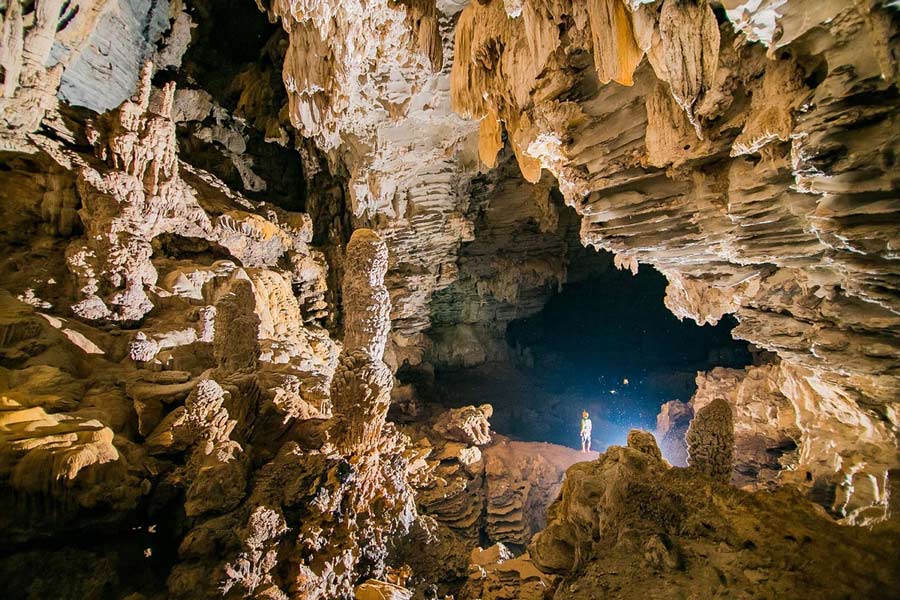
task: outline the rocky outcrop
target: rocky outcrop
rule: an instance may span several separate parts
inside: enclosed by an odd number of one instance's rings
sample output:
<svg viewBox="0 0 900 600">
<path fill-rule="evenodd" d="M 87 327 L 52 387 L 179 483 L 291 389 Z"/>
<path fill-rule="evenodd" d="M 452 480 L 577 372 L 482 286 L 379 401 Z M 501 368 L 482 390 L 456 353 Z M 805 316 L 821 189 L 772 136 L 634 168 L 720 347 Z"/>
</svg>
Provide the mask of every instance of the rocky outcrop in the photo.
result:
<svg viewBox="0 0 900 600">
<path fill-rule="evenodd" d="M 356 588 L 354 592 L 354 597 L 357 600 L 410 600 L 412 597 L 412 592 L 400 586 L 387 582 L 375 580 L 368 580 Z"/>
<path fill-rule="evenodd" d="M 301 270 L 318 270 L 318 276 L 308 284 L 321 297 L 320 280 L 324 279 L 324 267 L 316 265 L 307 245 L 311 238 L 310 226 L 303 219 L 260 206 L 270 219 L 247 211 L 256 207 L 232 194 L 234 208 L 223 210 L 213 219 L 200 204 L 197 188 L 207 184 L 203 179 L 192 186 L 181 176 L 177 155 L 176 130 L 172 115 L 175 87 L 169 83 L 155 95 L 151 94 L 152 64 L 144 68 L 139 90 L 133 98 L 88 126 L 87 134 L 98 156 L 107 165 L 95 168 L 82 161 L 77 187 L 83 204 L 79 215 L 87 233 L 85 241 L 73 243 L 67 251 L 68 264 L 78 280 L 83 299 L 72 308 L 81 318 L 98 320 L 135 321 L 145 316 L 153 306 L 147 291 L 158 283 L 158 272 L 151 260 L 153 252 L 152 240 L 163 235 L 200 239 L 223 246 L 246 267 L 271 268 L 284 255 L 298 268 L 298 281 L 309 279 Z M 188 281 L 170 280 L 185 295 L 196 297 L 201 291 L 187 287 Z"/>
<path fill-rule="evenodd" d="M 0 476 L 2 480 L 3 529 L 7 540 L 19 542 L 31 540 L 52 528 L 64 529 L 79 526 L 84 522 L 114 520 L 124 512 L 134 508 L 137 500 L 146 490 L 141 454 L 128 439 L 130 404 L 122 391 L 107 382 L 88 383 L 83 377 L 84 369 L 102 368 L 105 360 L 87 352 L 68 337 L 81 331 L 62 327 L 63 323 L 13 298 L 7 292 L 0 292 L 0 354 L 4 367 L 0 369 Z"/>
<path fill-rule="evenodd" d="M 10 549 L 10 565 L 29 565 L 33 590 L 64 589 L 59 580 L 72 574 L 47 568 L 57 554 L 25 555 L 27 545 L 50 537 L 63 546 L 90 531 L 88 546 L 70 552 L 74 564 L 96 565 L 96 578 L 79 583 L 117 596 L 136 592 L 193 598 L 221 594 L 222 586 L 272 587 L 270 553 L 284 533 L 262 473 L 308 469 L 295 496 L 303 507 L 309 500 L 302 482 L 314 482 L 336 464 L 318 456 L 303 466 L 290 459 L 299 442 L 318 449 L 325 440 L 319 424 L 333 414 L 329 391 L 338 360 L 338 345 L 322 327 L 326 273 L 322 255 L 309 248 L 313 233 L 310 217 L 242 197 L 211 174 L 181 161 L 173 112 L 175 84 L 153 87 L 151 66 L 145 66 L 136 95 L 120 107 L 99 117 L 68 117 L 71 137 L 25 136 L 29 151 L 4 156 L 2 217 L 12 226 L 4 230 L 3 242 L 13 249 L 0 263 L 4 285 L 23 300 L 2 292 L 3 431 L 0 438 L 3 475 L 4 545 Z M 385 471 L 396 483 L 401 512 L 414 510 L 402 474 L 403 439 L 393 431 L 384 437 Z M 385 548 L 384 538 L 405 520 L 385 509 L 386 527 L 379 526 L 370 558 Z M 336 584 L 351 591 L 357 576 L 348 573 L 347 580 Z M 341 485 L 349 485 L 341 466 Z"/>
<path fill-rule="evenodd" d="M 733 467 L 734 435 L 734 426 L 730 407 L 723 399 L 716 399 L 697 411 L 686 434 L 686 439 L 688 454 L 688 465 L 710 477 L 725 482 L 730 481 Z"/>
<path fill-rule="evenodd" d="M 479 407 L 465 407 L 458 409 L 452 409 L 443 415 L 434 426 L 435 430 L 444 437 L 450 440 L 476 446 L 485 445 L 491 441 L 490 425 L 489 420 L 493 413 L 493 406 L 486 404 Z"/>
<path fill-rule="evenodd" d="M 885 425 L 873 419 L 852 420 L 848 422 L 835 421 L 811 408 L 827 398 L 835 399 L 810 386 L 796 384 L 809 374 L 782 362 L 747 367 L 741 370 L 719 368 L 697 375 L 697 391 L 689 403 L 667 403 L 658 417 L 658 436 L 672 449 L 666 456 L 679 456 L 679 452 L 686 451 L 685 433 L 694 413 L 717 399 L 728 403 L 733 415 L 735 444 L 732 483 L 748 489 L 788 484 L 806 490 L 810 497 L 844 522 L 861 524 L 884 518 L 887 510 L 887 499 L 880 479 L 871 475 L 889 469 L 894 456 L 892 447 L 880 445 L 876 440 L 889 435 Z M 838 439 L 849 439 L 855 435 L 853 445 L 837 450 L 838 464 L 828 463 L 825 457 L 832 456 L 826 447 Z M 868 455 L 865 467 L 859 463 L 859 447 Z"/>
<path fill-rule="evenodd" d="M 0 113 L 3 150 L 29 151 L 27 136 L 37 130 L 46 116 L 51 128 L 67 128 L 58 112 L 58 96 L 67 103 L 101 112 L 118 106 L 132 94 L 144 63 L 154 55 L 155 46 L 169 27 L 169 2 L 153 3 L 142 0 L 119 2 L 107 0 L 87 0 L 76 4 L 59 0 L 41 0 L 31 3 L 16 1 L 9 3 L 1 20 L 0 61 L 4 74 Z M 173 44 L 168 55 L 172 61 L 184 50 Z M 116 53 L 110 58 L 110 48 Z"/>
<path fill-rule="evenodd" d="M 430 344 L 425 358 L 438 369 L 469 368 L 486 362 L 510 360 L 505 330 L 511 321 L 530 317 L 541 310 L 562 285 L 583 279 L 610 266 L 605 256 L 582 247 L 578 238 L 580 219 L 571 209 L 565 207 L 553 188 L 552 178 L 548 175 L 535 185 L 521 179 L 513 156 L 506 151 L 498 159 L 498 167 L 471 180 L 469 205 L 466 214 L 474 223 L 474 239 L 461 245 L 458 261 L 458 276 L 452 284 L 434 294 L 430 303 L 431 328 L 427 331 Z"/>
<path fill-rule="evenodd" d="M 336 374 L 332 384 L 331 396 L 335 412 L 342 420 L 341 428 L 336 434 L 335 444 L 342 452 L 356 456 L 361 460 L 368 460 L 381 437 L 381 431 L 386 419 L 394 377 L 383 360 L 390 324 L 390 300 L 383 282 L 387 267 L 387 246 L 372 230 L 356 230 L 347 247 L 348 264 L 343 287 L 343 297 L 345 316 L 345 331 L 344 346 Z"/>
<path fill-rule="evenodd" d="M 485 413 L 490 406 L 477 408 L 469 406 L 434 415 L 434 426 L 408 425 L 403 428 L 414 441 L 414 457 L 410 459 L 411 482 L 416 491 L 415 498 L 421 517 L 408 539 L 401 544 L 396 559 L 412 566 L 414 583 L 435 585 L 440 593 L 461 593 L 464 598 L 477 598 L 484 594 L 494 598 L 518 598 L 520 593 L 543 595 L 551 586 L 550 580 L 536 571 L 521 550 L 546 523 L 546 509 L 559 492 L 566 468 L 586 457 L 576 450 L 552 444 L 512 441 L 496 434 L 481 440 L 466 433 L 464 442 L 441 427 L 442 423 L 459 422 L 459 415 L 477 416 L 488 425 Z M 483 550 L 485 539 L 495 545 Z M 424 554 L 419 550 L 424 543 L 430 551 Z"/>
<path fill-rule="evenodd" d="M 873 596 L 895 588 L 899 374 L 896 181 L 897 100 L 897 3 L 881 1 L 531 0 L 353 0 L 289 1 L 9 0 L 0 7 L 0 428 L 0 576 L 15 597 L 334 598 L 455 594 L 476 598 L 664 596 Z M 669 403 L 659 419 L 665 454 L 687 469 L 668 468 L 650 435 L 639 431 L 592 463 L 567 448 L 508 440 L 490 432 L 491 404 L 436 412 L 394 379 L 440 369 L 508 359 L 506 324 L 539 311 L 560 285 L 594 266 L 573 258 L 584 245 L 612 251 L 611 264 L 636 273 L 639 263 L 655 265 L 668 279 L 666 305 L 675 315 L 709 325 L 734 314 L 734 335 L 772 353 L 765 365 L 700 374 L 691 404 Z M 402 428 L 386 420 L 392 395 L 412 407 Z M 834 518 L 871 529 L 835 527 Z"/>
<path fill-rule="evenodd" d="M 549 508 L 548 527 L 535 538 L 530 548 L 531 561 L 542 571 L 562 575 L 555 598 L 636 598 L 649 594 L 667 598 L 693 594 L 709 596 L 723 594 L 737 598 L 776 596 L 800 589 L 822 598 L 838 598 L 846 596 L 874 597 L 896 584 L 897 573 L 890 558 L 897 541 L 891 528 L 872 529 L 840 527 L 791 489 L 749 494 L 692 469 L 671 468 L 658 458 L 659 449 L 611 446 L 597 461 L 580 463 L 569 469 L 559 498 Z M 859 565 L 861 555 L 868 564 L 864 578 L 849 565 Z"/>
<path fill-rule="evenodd" d="M 793 406 L 780 390 L 778 381 L 780 370 L 779 365 L 763 365 L 739 370 L 715 369 L 708 373 L 698 375 L 698 389 L 690 403 L 692 412 L 706 406 L 715 398 L 721 398 L 731 407 L 734 423 L 734 472 L 732 480 L 737 485 L 765 485 L 773 483 L 790 471 L 798 469 L 796 448 L 802 434 L 796 425 L 796 413 Z"/>
<path fill-rule="evenodd" d="M 553 587 L 554 583 L 553 578 L 542 573 L 533 565 L 527 553 L 516 558 L 505 545 L 499 543 L 486 549 L 477 548 L 473 550 L 470 559 L 469 574 L 468 581 L 459 596 L 464 599 L 499 600 L 542 600 Z"/>
<path fill-rule="evenodd" d="M 224 593 L 291 595 L 300 598 L 350 597 L 358 580 L 368 574 L 377 578 L 384 572 L 388 541 L 408 531 L 416 516 L 408 474 L 407 439 L 385 423 L 392 382 L 391 373 L 382 358 L 389 328 L 389 300 L 382 282 L 387 265 L 387 250 L 382 240 L 371 230 L 357 230 L 349 242 L 346 255 L 354 260 L 348 266 L 343 292 L 346 329 L 345 343 L 330 390 L 336 417 L 327 424 L 323 444 L 304 453 L 295 441 L 282 445 L 270 463 L 263 466 L 245 502 L 229 516 L 244 527 L 238 535 L 239 546 L 232 558 L 217 568 Z M 188 597 L 204 569 L 197 561 L 174 572 L 169 587 L 176 595 Z M 356 589 L 356 596 L 379 593 L 373 583 Z M 183 546 L 183 551 L 189 556 L 196 550 Z"/>
<path fill-rule="evenodd" d="M 451 440 L 442 441 L 425 458 L 426 468 L 419 474 L 417 501 L 424 512 L 462 536 L 468 544 L 478 542 L 483 536 L 492 541 L 523 546 L 545 525 L 545 509 L 557 494 L 565 468 L 581 459 L 577 451 L 550 444 L 511 441 L 499 437 L 482 449 L 458 443 Z"/>
</svg>

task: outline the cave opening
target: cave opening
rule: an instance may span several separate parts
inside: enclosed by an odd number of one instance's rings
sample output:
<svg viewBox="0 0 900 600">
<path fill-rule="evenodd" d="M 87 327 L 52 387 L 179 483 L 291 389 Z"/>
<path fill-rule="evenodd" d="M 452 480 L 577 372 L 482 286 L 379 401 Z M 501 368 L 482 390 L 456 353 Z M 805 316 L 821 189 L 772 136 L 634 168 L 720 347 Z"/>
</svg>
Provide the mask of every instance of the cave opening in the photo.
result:
<svg viewBox="0 0 900 600">
<path fill-rule="evenodd" d="M 624 444 L 629 429 L 638 428 L 653 431 L 661 404 L 671 400 L 688 401 L 696 390 L 695 374 L 717 367 L 741 368 L 753 362 L 748 343 L 731 338 L 731 331 L 738 322 L 728 315 L 714 326 L 700 326 L 688 319 L 680 320 L 667 309 L 663 302 L 667 283 L 665 277 L 650 265 L 641 265 L 637 275 L 613 267 L 589 278 L 564 285 L 536 315 L 512 321 L 505 332 L 512 365 L 543 393 L 556 401 L 550 410 L 533 409 L 540 418 L 535 420 L 526 413 L 510 423 L 510 434 L 544 438 L 567 446 L 577 441 L 578 416 L 582 409 L 588 410 L 594 423 L 594 448 L 602 450 L 610 444 Z"/>
<path fill-rule="evenodd" d="M 436 295 L 432 310 L 431 355 L 433 373 L 405 367 L 397 374 L 402 382 L 414 384 L 425 402 L 452 407 L 489 403 L 495 407 L 491 423 L 498 433 L 523 441 L 542 441 L 578 448 L 581 411 L 588 410 L 593 424 L 592 449 L 602 451 L 611 444 L 623 445 L 631 427 L 654 431 L 661 405 L 672 400 L 689 401 L 696 390 L 696 374 L 718 367 L 742 368 L 755 362 L 755 349 L 730 335 L 738 321 L 727 315 L 715 325 L 700 326 L 690 319 L 679 320 L 665 305 L 667 279 L 650 265 L 640 265 L 637 273 L 615 267 L 613 253 L 582 247 L 578 236 L 580 219 L 553 188 L 547 199 L 558 217 L 555 227 L 547 227 L 545 216 L 517 213 L 532 197 L 522 197 L 518 187 L 506 188 L 491 187 L 491 199 L 479 205 L 476 193 L 475 239 L 461 247 L 460 280 Z M 493 270 L 485 266 L 487 261 L 501 266 Z M 543 269 L 556 274 L 534 275 Z"/>
</svg>

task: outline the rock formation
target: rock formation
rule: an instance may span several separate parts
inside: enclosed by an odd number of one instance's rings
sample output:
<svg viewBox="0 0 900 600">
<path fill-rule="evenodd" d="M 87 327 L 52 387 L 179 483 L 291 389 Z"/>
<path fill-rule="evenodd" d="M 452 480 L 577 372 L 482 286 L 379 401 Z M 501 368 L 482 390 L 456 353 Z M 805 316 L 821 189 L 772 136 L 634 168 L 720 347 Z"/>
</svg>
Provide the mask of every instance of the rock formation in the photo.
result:
<svg viewBox="0 0 900 600">
<path fill-rule="evenodd" d="M 891 50 L 895 33 L 892 9 L 876 1 L 851 6 L 834 4 L 807 19 L 801 2 L 776 9 L 768 3 L 727 3 L 724 15 L 707 2 L 612 2 L 586 4 L 522 2 L 508 12 L 509 2 L 470 3 L 462 12 L 457 26 L 452 83 L 453 107 L 462 115 L 480 120 L 481 161 L 493 166 L 501 130 L 505 130 L 525 179 L 538 181 L 544 168 L 553 174 L 566 201 L 582 216 L 581 242 L 615 252 L 618 265 L 652 264 L 669 278 L 667 305 L 677 315 L 710 324 L 731 313 L 741 322 L 733 334 L 778 354 L 792 383 L 784 389 L 808 438 L 830 438 L 846 419 L 871 424 L 862 439 L 851 436 L 830 449 L 831 467 L 807 459 L 801 439 L 801 470 L 820 480 L 835 478 L 834 466 L 881 481 L 897 455 L 887 460 L 867 446 L 870 437 L 881 437 L 878 447 L 895 447 L 897 380 L 889 366 L 897 358 L 897 340 L 885 332 L 897 326 L 892 240 L 877 223 L 894 217 L 897 208 L 882 198 L 890 187 L 893 154 L 896 69 Z M 830 400 L 809 412 L 807 390 Z"/>
<path fill-rule="evenodd" d="M 382 358 L 389 328 L 390 303 L 382 281 L 387 267 L 387 247 L 374 231 L 362 229 L 353 233 L 347 248 L 348 265 L 343 286 L 345 342 L 330 389 L 335 417 L 327 427 L 327 437 L 324 446 L 304 452 L 294 442 L 281 446 L 273 461 L 264 466 L 247 501 L 235 517 L 248 514 L 236 557 L 224 565 L 223 592 L 234 590 L 246 595 L 263 593 L 309 599 L 352 596 L 357 579 L 365 575 L 382 576 L 389 539 L 408 530 L 416 516 L 408 476 L 407 439 L 392 428 L 384 427 L 393 379 Z M 377 593 L 372 583 L 355 590 L 357 596 Z M 176 584 L 183 595 L 190 592 L 187 576 Z M 280 561 L 278 556 L 286 551 L 291 557 Z"/>
<path fill-rule="evenodd" d="M 389 329 L 390 300 L 383 282 L 387 267 L 387 246 L 373 231 L 364 229 L 355 231 L 346 250 L 347 266 L 343 289 L 345 324 L 344 346 L 336 374 L 332 384 L 331 397 L 335 412 L 343 421 L 340 431 L 336 433 L 335 445 L 343 452 L 354 455 L 364 461 L 372 454 L 379 441 L 389 407 L 393 376 L 386 364 L 382 361 Z"/>
<path fill-rule="evenodd" d="M 0 590 L 9 598 L 473 598 L 706 597 L 882 597 L 896 588 L 900 372 L 897 169 L 900 10 L 894 1 L 723 0 L 318 0 L 10 0 L 0 3 L 0 446 Z M 530 357 L 506 339 L 509 323 L 537 314 L 564 285 L 614 267 L 635 272 L 650 264 L 667 278 L 666 308 L 701 325 L 736 318 L 732 336 L 753 343 L 753 365 L 698 373 L 692 399 L 665 403 L 657 421 L 661 450 L 649 433 L 636 431 L 595 459 L 567 448 L 499 436 L 490 426 L 524 418 L 562 429 L 568 413 L 523 385 L 513 387 L 515 410 L 491 399 L 430 398 L 436 371 L 465 381 L 468 367 L 496 362 L 509 374 Z"/>
<path fill-rule="evenodd" d="M 408 425 L 403 428 L 413 440 L 414 457 L 410 461 L 410 473 L 420 517 L 409 538 L 401 544 L 397 558 L 412 567 L 412 583 L 436 585 L 440 593 L 457 593 L 464 585 L 463 598 L 476 598 L 491 589 L 494 598 L 516 598 L 521 585 L 540 595 L 551 587 L 550 582 L 535 570 L 520 551 L 546 523 L 546 509 L 560 489 L 566 469 L 584 457 L 578 451 L 551 444 L 512 441 L 500 435 L 473 436 L 461 427 L 447 428 L 446 423 L 468 423 L 461 416 L 476 418 L 487 428 L 491 406 L 471 407 L 450 410 L 433 417 L 433 426 Z M 485 541 L 495 544 L 484 550 Z M 420 552 L 423 545 L 428 547 L 428 553 Z"/>
<path fill-rule="evenodd" d="M 689 469 L 671 468 L 658 458 L 659 449 L 641 444 L 637 447 L 610 447 L 597 461 L 581 463 L 569 468 L 559 499 L 549 508 L 548 527 L 536 536 L 530 548 L 531 561 L 542 571 L 562 575 L 555 598 L 638 598 L 649 594 L 666 598 L 694 594 L 743 598 L 777 596 L 798 589 L 820 598 L 877 597 L 883 590 L 896 586 L 897 571 L 882 561 L 897 549 L 896 531 L 888 526 L 873 529 L 840 527 L 787 487 L 775 493 L 750 494 Z M 858 570 L 861 560 L 871 561 L 864 577 Z"/>
<path fill-rule="evenodd" d="M 483 600 L 500 600 L 510 598 L 525 600 L 542 600 L 553 586 L 553 578 L 542 573 L 534 566 L 526 553 L 516 558 L 503 544 L 498 543 L 487 549 L 475 548 L 471 554 L 469 578 L 461 594 L 463 598 L 479 598 Z"/>
<path fill-rule="evenodd" d="M 732 410 L 735 430 L 734 469 L 733 480 L 735 484 L 752 486 L 769 485 L 786 476 L 796 467 L 798 458 L 796 448 L 801 439 L 801 433 L 796 424 L 796 414 L 793 406 L 780 390 L 778 381 L 780 370 L 779 365 L 764 365 L 741 370 L 716 369 L 709 373 L 698 374 L 698 389 L 686 410 L 686 419 L 690 419 L 695 410 L 701 409 L 717 397 L 726 401 Z M 679 435 L 674 429 L 670 429 L 673 439 Z M 686 428 L 680 434 L 683 438 Z M 684 418 L 680 421 L 686 425 Z"/>
<path fill-rule="evenodd" d="M 723 399 L 715 399 L 709 404 L 698 410 L 686 433 L 686 440 L 688 452 L 688 465 L 710 477 L 725 482 L 730 481 L 733 466 L 734 434 L 734 427 L 731 408 Z"/>
<path fill-rule="evenodd" d="M 873 440 L 884 434 L 877 421 L 867 419 L 854 425 L 833 421 L 823 424 L 820 416 L 808 422 L 801 415 L 811 416 L 811 407 L 823 397 L 810 388 L 796 385 L 799 375 L 788 365 L 782 363 L 751 366 L 742 370 L 718 369 L 697 375 L 697 392 L 688 404 L 672 402 L 663 407 L 658 419 L 658 435 L 672 450 L 668 457 L 687 456 L 685 435 L 694 413 L 717 399 L 727 403 L 733 412 L 735 445 L 732 482 L 747 489 L 788 484 L 805 489 L 815 501 L 846 522 L 862 524 L 883 518 L 889 497 L 881 491 L 881 484 L 871 478 L 868 473 L 853 466 L 852 454 L 835 469 L 819 463 L 827 454 L 823 446 L 848 436 L 851 429 L 857 430 L 856 447 L 864 447 L 872 460 L 889 464 L 893 450 L 879 445 Z M 798 408 L 789 397 L 799 398 L 802 402 Z"/>
<path fill-rule="evenodd" d="M 283 82 L 288 92 L 290 120 L 303 135 L 311 136 L 323 150 L 339 153 L 349 173 L 349 210 L 356 226 L 376 229 L 391 248 L 391 273 L 387 282 L 393 302 L 391 363 L 420 362 L 427 343 L 422 333 L 429 325 L 429 302 L 434 292 L 450 285 L 457 275 L 455 260 L 460 243 L 472 239 L 472 224 L 465 216 L 465 192 L 472 162 L 469 140 L 477 127 L 452 113 L 449 100 L 449 70 L 453 57 L 453 16 L 460 8 L 451 2 L 442 15 L 433 2 L 389 2 L 385 0 L 331 1 L 318 5 L 303 5 L 277 0 L 257 3 L 288 32 L 288 47 L 283 66 Z"/>
</svg>

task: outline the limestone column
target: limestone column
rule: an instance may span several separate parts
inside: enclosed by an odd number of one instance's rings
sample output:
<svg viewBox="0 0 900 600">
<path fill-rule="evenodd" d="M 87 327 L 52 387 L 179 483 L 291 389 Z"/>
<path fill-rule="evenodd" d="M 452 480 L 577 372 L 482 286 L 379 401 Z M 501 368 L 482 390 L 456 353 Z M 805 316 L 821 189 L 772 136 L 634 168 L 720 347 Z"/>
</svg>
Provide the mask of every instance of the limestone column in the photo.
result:
<svg viewBox="0 0 900 600">
<path fill-rule="evenodd" d="M 347 248 L 345 263 L 346 267 L 342 289 L 345 327 L 344 346 L 331 389 L 332 404 L 340 422 L 334 433 L 336 447 L 345 454 L 365 454 L 374 450 L 380 437 L 390 403 L 390 395 L 393 384 L 393 374 L 382 359 L 390 326 L 390 298 L 384 282 L 388 261 L 387 246 L 373 230 L 359 228 L 353 234 Z"/>
</svg>

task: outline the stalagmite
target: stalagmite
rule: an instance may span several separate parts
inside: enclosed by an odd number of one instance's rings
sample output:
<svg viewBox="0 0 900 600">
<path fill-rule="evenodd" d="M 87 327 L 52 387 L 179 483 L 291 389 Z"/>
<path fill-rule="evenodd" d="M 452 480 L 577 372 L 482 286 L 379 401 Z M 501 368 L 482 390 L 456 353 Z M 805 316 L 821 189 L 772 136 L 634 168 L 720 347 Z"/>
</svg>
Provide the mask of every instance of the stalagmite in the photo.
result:
<svg viewBox="0 0 900 600">
<path fill-rule="evenodd" d="M 384 284 L 384 276 L 387 270 L 388 252 L 387 247 L 374 231 L 362 229 L 354 232 L 347 247 L 347 266 L 342 293 L 345 318 L 344 347 L 332 385 L 331 395 L 335 413 L 343 419 L 335 442 L 344 453 L 363 456 L 374 451 L 380 438 L 390 401 L 390 394 L 393 384 L 393 375 L 382 359 L 389 329 L 390 300 Z"/>
<path fill-rule="evenodd" d="M 900 8 L 892 0 L 177 0 L 8 0 L 0 3 L 0 561 L 0 597 L 333 600 L 372 598 L 490 600 L 677 597 L 880 598 L 900 587 L 896 565 L 900 463 L 900 203 L 896 200 L 900 123 Z M 579 452 L 579 431 L 589 431 L 593 452 Z"/>
<path fill-rule="evenodd" d="M 734 443 L 734 426 L 731 408 L 724 400 L 717 398 L 709 404 L 697 411 L 686 434 L 688 457 L 688 465 L 709 476 L 725 482 L 729 481 L 732 475 Z"/>
</svg>

